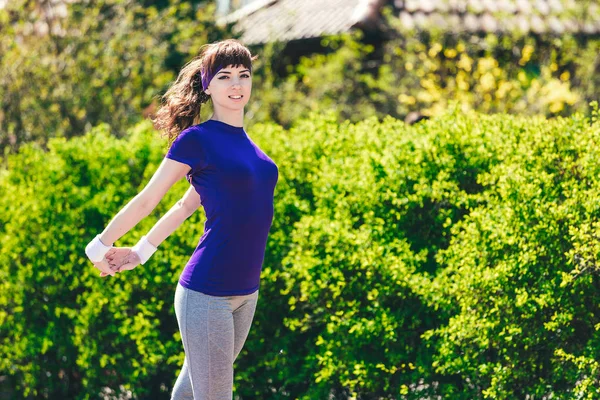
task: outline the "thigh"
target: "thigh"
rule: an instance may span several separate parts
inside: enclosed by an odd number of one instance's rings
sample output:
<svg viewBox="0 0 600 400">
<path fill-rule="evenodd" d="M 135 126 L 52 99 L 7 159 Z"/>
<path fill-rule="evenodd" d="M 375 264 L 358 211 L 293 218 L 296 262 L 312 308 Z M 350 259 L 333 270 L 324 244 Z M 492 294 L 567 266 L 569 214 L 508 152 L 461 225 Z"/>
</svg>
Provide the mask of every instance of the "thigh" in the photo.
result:
<svg viewBox="0 0 600 400">
<path fill-rule="evenodd" d="M 223 301 L 218 298 L 181 287 L 180 301 L 176 301 L 176 311 L 184 348 L 194 400 L 227 400 L 232 398 L 233 382 L 233 364 L 234 332 L 233 317 L 228 303 Z"/>
<path fill-rule="evenodd" d="M 235 333 L 234 338 L 234 354 L 233 358 L 235 361 L 242 349 L 249 333 L 257 305 L 258 295 L 258 290 L 250 295 L 244 301 L 233 313 L 233 320 Z"/>
</svg>

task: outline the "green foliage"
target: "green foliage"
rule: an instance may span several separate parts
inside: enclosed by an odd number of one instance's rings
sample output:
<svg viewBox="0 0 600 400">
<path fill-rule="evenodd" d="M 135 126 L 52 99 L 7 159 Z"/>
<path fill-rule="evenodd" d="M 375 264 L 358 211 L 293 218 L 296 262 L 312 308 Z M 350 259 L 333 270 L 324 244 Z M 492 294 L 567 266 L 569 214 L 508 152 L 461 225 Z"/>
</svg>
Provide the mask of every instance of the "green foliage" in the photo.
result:
<svg viewBox="0 0 600 400">
<path fill-rule="evenodd" d="M 17 156 L 8 158 L 8 171 L 4 171 L 1 180 L 1 258 L 3 267 L 0 271 L 2 312 L 0 322 L 1 351 L 0 372 L 12 375 L 10 382 L 18 394 L 40 398 L 94 398 L 105 388 L 134 388 L 138 399 L 163 392 L 169 387 L 181 360 L 177 329 L 171 322 L 173 287 L 179 269 L 184 265 L 200 234 L 197 215 L 193 217 L 185 236 L 180 233 L 169 239 L 172 246 L 158 253 L 153 267 L 136 269 L 136 273 L 111 281 L 99 278 L 84 254 L 85 244 L 106 225 L 124 203 L 140 191 L 156 169 L 164 152 L 164 142 L 159 146 L 146 122 L 133 130 L 128 140 L 118 140 L 111 136 L 107 125 L 98 126 L 84 137 L 69 141 L 62 138 L 51 139 L 48 153 L 33 145 L 25 145 Z M 183 180 L 147 219 L 134 228 L 131 235 L 120 241 L 119 245 L 130 245 L 176 202 L 176 193 L 182 194 L 185 186 Z"/>
<path fill-rule="evenodd" d="M 600 126 L 578 115 L 566 119 L 559 118 L 549 122 L 542 119 L 517 120 L 484 117 L 489 143 L 496 143 L 493 158 L 497 159 L 488 171 L 481 171 L 477 180 L 484 190 L 477 197 L 481 205 L 453 227 L 450 246 L 436 255 L 441 272 L 432 280 L 433 290 L 423 294 L 430 298 L 429 303 L 439 305 L 452 315 L 448 323 L 427 333 L 424 338 L 440 343 L 434 364 L 435 371 L 447 375 L 459 374 L 471 383 L 459 390 L 464 399 L 478 397 L 505 399 L 556 396 L 560 398 L 596 398 L 600 388 L 597 373 L 599 307 L 597 257 L 599 248 L 596 234 L 599 209 L 597 143 L 600 138 Z M 453 385 L 447 390 L 458 390 Z"/>
<path fill-rule="evenodd" d="M 525 36 L 521 34 L 481 35 L 407 31 L 394 16 L 387 15 L 387 27 L 379 37 L 365 36 L 360 32 L 323 38 L 319 54 L 306 54 L 297 65 L 285 65 L 283 42 L 251 48 L 259 57 L 255 69 L 255 90 L 246 111 L 248 124 L 273 121 L 287 128 L 311 112 L 326 110 L 336 113 L 339 121 L 349 120 L 356 122 L 375 115 L 381 119 L 388 115 L 402 119 L 414 111 L 431 117 L 444 111 L 451 102 L 458 102 L 463 110 L 531 115 L 566 116 L 574 112 L 588 112 L 587 103 L 598 98 L 600 41 L 597 37 L 577 35 L 549 36 Z M 16 151 L 23 143 L 36 142 L 45 148 L 49 137 L 75 137 L 102 123 L 109 124 L 113 136 L 122 137 L 127 128 L 156 112 L 160 98 L 185 63 L 197 54 L 201 45 L 234 36 L 228 28 L 214 25 L 214 2 L 205 0 L 185 1 L 138 2 L 131 0 L 97 0 L 85 3 L 66 2 L 64 16 L 58 11 L 63 5 L 54 6 L 52 14 L 46 15 L 38 0 L 15 0 L 0 10 L 0 140 L 1 153 Z M 53 28 L 49 32 L 36 34 L 45 21 Z M 272 69 L 274 64 L 286 71 L 282 77 Z M 211 111 L 207 106 L 202 115 Z"/>
<path fill-rule="evenodd" d="M 0 103 L 0 147 L 15 150 L 24 143 L 34 141 L 45 147 L 49 137 L 71 137 L 79 135 L 101 123 L 107 123 L 114 135 L 121 137 L 129 126 L 138 121 L 158 103 L 158 98 L 175 78 L 181 65 L 198 52 L 201 45 L 222 37 L 223 32 L 212 23 L 213 5 L 173 0 L 162 6 L 144 6 L 141 2 L 130 0 L 97 0 L 89 2 L 68 2 L 56 5 L 45 5 L 33 0 L 8 1 L 5 8 L 0 10 Z M 47 21 L 52 28 L 47 34 L 36 30 Z M 64 17 L 60 12 L 62 5 L 65 11 Z"/>
<path fill-rule="evenodd" d="M 250 336 L 236 364 L 236 395 L 240 398 L 310 399 L 331 398 L 380 399 L 416 399 L 437 396 L 454 399 L 546 397 L 592 399 L 600 392 L 598 377 L 600 310 L 598 268 L 600 225 L 598 147 L 600 128 L 597 107 L 589 119 L 580 115 L 551 119 L 463 113 L 456 108 L 437 118 L 410 127 L 392 118 L 339 124 L 335 113 L 303 119 L 288 130 L 272 124 L 256 124 L 249 134 L 280 166 L 275 215 L 262 274 L 261 296 Z M 47 152 L 30 143 L 8 158 L 9 169 L 0 173 L 0 339 L 0 370 L 18 395 L 43 398 L 95 398 L 99 393 L 131 391 L 135 398 L 167 397 L 184 357 L 171 302 L 176 280 L 202 232 L 203 214 L 198 212 L 164 243 L 148 265 L 113 278 L 100 279 L 83 252 L 86 243 L 143 187 L 160 162 L 166 147 L 147 122 L 131 130 L 125 139 L 114 139 L 103 124 L 79 139 L 51 139 Z M 187 185 L 182 179 L 153 212 L 116 245 L 132 245 L 175 203 Z"/>
<path fill-rule="evenodd" d="M 518 33 L 498 35 L 490 34 L 483 36 L 431 31 L 426 32 L 406 31 L 394 17 L 389 17 L 390 38 L 373 46 L 361 32 L 324 38 L 321 43 L 326 54 L 306 55 L 297 66 L 290 66 L 290 74 L 283 78 L 267 78 L 268 85 L 257 84 L 258 92 L 251 107 L 259 118 L 264 115 L 286 126 L 291 125 L 297 118 L 307 116 L 309 112 L 326 109 L 336 111 L 342 120 L 359 121 L 374 115 L 383 118 L 388 115 L 403 119 L 412 111 L 428 116 L 440 115 L 452 102 L 458 102 L 463 110 L 474 110 L 485 112 L 553 116 L 567 116 L 577 111 L 586 112 L 588 103 L 598 99 L 597 89 L 600 85 L 599 64 L 600 42 L 599 38 L 564 35 L 560 37 L 546 36 L 524 36 Z"/>
<path fill-rule="evenodd" d="M 288 74 L 284 77 L 277 76 L 271 69 L 270 64 L 278 58 L 285 45 L 278 43 L 267 44 L 262 50 L 262 57 L 257 60 L 255 93 L 252 102 L 248 104 L 249 118 L 257 121 L 275 121 L 285 126 L 289 126 L 298 118 L 324 109 L 348 117 L 357 112 L 361 117 L 353 116 L 355 121 L 377 113 L 372 97 L 377 95 L 365 84 L 364 80 L 372 79 L 364 70 L 365 58 L 373 51 L 373 47 L 360 42 L 360 32 L 354 34 L 323 38 L 323 48 L 330 50 L 327 54 L 315 54 L 302 57 L 298 65 L 288 65 Z"/>
<path fill-rule="evenodd" d="M 273 146 L 275 160 L 285 160 L 282 169 L 299 180 L 313 182 L 311 192 L 302 183 L 293 184 L 311 212 L 295 224 L 296 231 L 271 240 L 280 255 L 282 243 L 296 244 L 281 261 L 280 270 L 267 273 L 287 283 L 275 295 L 289 295 L 283 321 L 288 330 L 280 347 L 269 341 L 269 348 L 281 349 L 277 366 L 281 391 L 291 398 L 355 398 L 418 398 L 428 393 L 455 399 L 544 397 L 595 398 L 600 388 L 597 378 L 598 304 L 597 286 L 598 220 L 597 143 L 600 131 L 595 110 L 591 120 L 576 115 L 568 119 L 512 118 L 505 115 L 492 116 L 451 114 L 411 129 L 390 119 L 380 125 L 370 120 L 354 126 L 315 119 L 299 124 Z M 292 363 L 299 348 L 309 354 L 303 364 Z M 250 370 L 247 383 L 256 372 Z"/>
</svg>

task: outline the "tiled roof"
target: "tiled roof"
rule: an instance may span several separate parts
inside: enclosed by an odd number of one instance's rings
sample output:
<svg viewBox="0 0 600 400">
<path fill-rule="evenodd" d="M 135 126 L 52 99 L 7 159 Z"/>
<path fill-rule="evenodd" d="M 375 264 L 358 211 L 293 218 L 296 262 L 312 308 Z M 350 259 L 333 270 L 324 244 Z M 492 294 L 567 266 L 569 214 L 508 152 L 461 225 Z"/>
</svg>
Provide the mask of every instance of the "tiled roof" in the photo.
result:
<svg viewBox="0 0 600 400">
<path fill-rule="evenodd" d="M 349 31 L 354 24 L 353 14 L 361 0 L 279 0 L 269 2 L 262 8 L 248 15 L 240 17 L 234 27 L 234 31 L 242 32 L 241 41 L 247 45 L 277 41 L 289 41 L 293 40 L 318 37 L 328 34 L 336 34 Z M 244 9 L 238 11 L 243 15 Z"/>
<path fill-rule="evenodd" d="M 393 0 L 394 5 L 398 12 L 401 24 L 407 28 L 428 29 L 433 26 L 442 28 L 450 31 L 489 32 L 508 32 L 512 31 L 559 34 L 566 33 L 573 33 L 596 34 L 600 33 L 600 5 L 598 0 L 442 0 Z"/>
<path fill-rule="evenodd" d="M 383 5 L 393 5 L 403 27 L 427 30 L 435 27 L 450 31 L 485 32 L 502 32 L 515 31 L 545 34 L 580 33 L 592 35 L 600 34 L 600 0 L 387 0 L 258 0 L 247 7 L 221 20 L 235 23 L 234 30 L 243 34 L 241 40 L 247 44 L 252 44 L 310 38 L 345 32 L 370 15 L 365 9 L 369 7 L 379 8 Z"/>
</svg>

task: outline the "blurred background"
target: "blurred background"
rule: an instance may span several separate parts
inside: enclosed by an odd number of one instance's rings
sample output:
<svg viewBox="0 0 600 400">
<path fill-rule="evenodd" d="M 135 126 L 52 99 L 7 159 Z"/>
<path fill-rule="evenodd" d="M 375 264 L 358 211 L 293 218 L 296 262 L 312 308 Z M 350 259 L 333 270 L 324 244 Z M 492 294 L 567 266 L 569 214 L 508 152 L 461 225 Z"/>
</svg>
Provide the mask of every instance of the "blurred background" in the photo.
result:
<svg viewBox="0 0 600 400">
<path fill-rule="evenodd" d="M 600 399 L 600 135 L 598 89 L 600 82 L 600 4 L 598 0 L 295 0 L 142 1 L 126 0 L 0 0 L 0 399 L 167 399 L 184 357 L 173 309 L 175 282 L 202 234 L 204 215 L 199 211 L 174 232 L 147 265 L 111 279 L 99 279 L 83 248 L 148 181 L 166 153 L 166 144 L 148 121 L 183 65 L 197 54 L 203 44 L 236 37 L 260 57 L 255 61 L 252 99 L 246 109 L 246 131 L 280 167 L 274 218 L 261 279 L 261 297 L 248 341 L 236 364 L 235 399 L 420 399 Z M 133 246 L 188 188 L 182 180 L 150 215 L 114 245 Z M 202 108 L 202 119 L 210 117 L 210 105 Z"/>
<path fill-rule="evenodd" d="M 247 111 L 248 123 L 271 120 L 287 126 L 312 110 L 333 109 L 343 119 L 359 120 L 372 115 L 412 120 L 437 114 L 453 100 L 465 108 L 486 112 L 555 116 L 585 110 L 594 97 L 600 75 L 598 69 L 600 10 L 596 0 L 431 0 L 259 1 L 84 1 L 59 0 L 35 1 L 3 0 L 0 4 L 1 15 L 0 70 L 0 146 L 6 151 L 15 151 L 22 143 L 36 141 L 42 145 L 52 136 L 72 137 L 83 134 L 99 123 L 109 123 L 112 133 L 120 137 L 127 127 L 155 111 L 160 97 L 186 61 L 195 55 L 202 44 L 236 36 L 261 56 L 256 68 L 256 90 Z"/>
</svg>

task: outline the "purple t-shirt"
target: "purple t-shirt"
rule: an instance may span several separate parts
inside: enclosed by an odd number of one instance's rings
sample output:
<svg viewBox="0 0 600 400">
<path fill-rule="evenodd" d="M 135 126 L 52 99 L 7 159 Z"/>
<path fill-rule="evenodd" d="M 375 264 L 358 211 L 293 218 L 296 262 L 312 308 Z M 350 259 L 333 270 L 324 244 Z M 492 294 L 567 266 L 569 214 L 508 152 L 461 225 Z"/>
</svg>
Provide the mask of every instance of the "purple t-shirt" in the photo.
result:
<svg viewBox="0 0 600 400">
<path fill-rule="evenodd" d="M 258 289 L 267 238 L 272 223 L 274 210 L 273 196 L 278 177 L 278 167 L 248 136 L 244 129 L 214 120 L 209 120 L 181 131 L 164 157 L 190 165 L 191 169 L 186 177 L 199 194 L 206 216 L 203 235 L 179 278 L 179 283 L 184 287 L 211 295 L 222 296 L 251 294 Z"/>
</svg>

